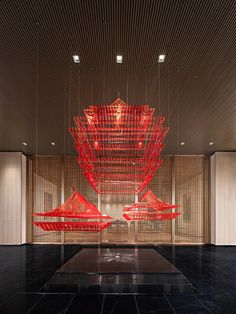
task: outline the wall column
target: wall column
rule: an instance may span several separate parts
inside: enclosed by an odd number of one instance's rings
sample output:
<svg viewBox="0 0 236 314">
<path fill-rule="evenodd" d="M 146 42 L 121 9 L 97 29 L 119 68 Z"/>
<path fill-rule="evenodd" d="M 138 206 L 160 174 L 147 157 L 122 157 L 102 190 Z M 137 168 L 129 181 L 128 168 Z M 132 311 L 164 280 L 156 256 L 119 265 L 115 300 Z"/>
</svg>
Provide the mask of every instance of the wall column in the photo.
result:
<svg viewBox="0 0 236 314">
<path fill-rule="evenodd" d="M 26 194 L 26 158 L 23 154 L 19 152 L 15 153 L 11 152 L 0 152 L 0 244 L 22 244 L 26 243 L 27 235 L 27 229 Z"/>
<path fill-rule="evenodd" d="M 211 226 L 211 243 L 217 245 L 236 245 L 236 152 L 216 152 L 211 158 L 210 162 L 211 164 L 211 181 L 210 185 L 211 201 L 211 212 L 210 216 Z"/>
</svg>

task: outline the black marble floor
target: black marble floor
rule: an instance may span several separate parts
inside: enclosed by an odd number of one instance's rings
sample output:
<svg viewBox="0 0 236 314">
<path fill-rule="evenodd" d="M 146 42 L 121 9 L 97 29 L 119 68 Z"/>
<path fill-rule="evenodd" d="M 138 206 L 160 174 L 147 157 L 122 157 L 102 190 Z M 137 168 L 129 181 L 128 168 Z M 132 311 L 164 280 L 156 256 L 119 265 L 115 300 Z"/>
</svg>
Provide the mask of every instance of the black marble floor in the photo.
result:
<svg viewBox="0 0 236 314">
<path fill-rule="evenodd" d="M 146 294 L 127 295 L 123 294 L 96 294 L 84 295 L 72 293 L 44 293 L 42 289 L 45 283 L 55 272 L 61 266 L 83 247 L 76 245 L 68 245 L 64 246 L 56 245 L 26 245 L 24 246 L 0 246 L 0 313 L 77 313 L 82 314 L 97 313 L 101 314 L 134 313 L 140 314 L 169 313 L 236 313 L 236 247 L 193 246 L 189 247 L 156 247 L 155 249 L 176 266 L 197 289 L 197 294 L 154 294 L 150 295 Z"/>
</svg>

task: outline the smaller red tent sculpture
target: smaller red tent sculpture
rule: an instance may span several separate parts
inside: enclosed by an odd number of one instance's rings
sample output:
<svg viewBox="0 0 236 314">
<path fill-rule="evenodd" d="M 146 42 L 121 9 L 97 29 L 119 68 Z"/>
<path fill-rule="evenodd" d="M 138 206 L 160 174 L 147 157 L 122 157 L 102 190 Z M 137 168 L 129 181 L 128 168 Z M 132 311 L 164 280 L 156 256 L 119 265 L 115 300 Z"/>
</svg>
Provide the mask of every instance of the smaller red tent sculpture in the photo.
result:
<svg viewBox="0 0 236 314">
<path fill-rule="evenodd" d="M 171 209 L 179 207 L 179 205 L 173 205 L 162 201 L 155 196 L 151 190 L 149 190 L 141 197 L 140 202 L 125 207 L 123 217 L 127 220 L 171 220 L 175 218 L 181 214 L 179 212 L 171 213 L 162 213 L 162 211 Z"/>
<path fill-rule="evenodd" d="M 112 222 L 102 222 L 102 219 L 111 219 L 111 217 L 106 215 L 102 215 L 95 205 L 89 202 L 88 202 L 86 198 L 76 191 L 74 191 L 72 195 L 68 198 L 66 202 L 57 208 L 47 212 L 37 213 L 32 214 L 35 216 L 52 217 L 58 218 L 65 217 L 63 218 L 82 219 L 99 219 L 99 222 L 94 222 L 84 221 L 86 222 L 77 221 L 45 222 L 34 222 L 33 224 L 41 228 L 46 231 L 82 231 L 95 232 L 100 231 L 109 226 Z"/>
</svg>

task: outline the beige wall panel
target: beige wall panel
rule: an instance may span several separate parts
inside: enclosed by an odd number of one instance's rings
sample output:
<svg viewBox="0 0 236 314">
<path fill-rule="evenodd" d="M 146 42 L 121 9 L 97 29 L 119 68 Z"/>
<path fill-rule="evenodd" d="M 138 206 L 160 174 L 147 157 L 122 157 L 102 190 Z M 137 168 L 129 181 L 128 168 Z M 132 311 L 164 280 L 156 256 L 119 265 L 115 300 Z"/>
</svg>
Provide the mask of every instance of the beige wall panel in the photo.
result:
<svg viewBox="0 0 236 314">
<path fill-rule="evenodd" d="M 212 192 L 211 199 L 211 209 L 212 243 L 218 245 L 236 245 L 236 152 L 217 152 L 211 158 L 211 188 Z"/>
<path fill-rule="evenodd" d="M 21 153 L 1 152 L 0 155 L 0 244 L 22 244 L 26 242 L 26 203 L 25 199 L 26 195 L 26 159 Z"/>
</svg>

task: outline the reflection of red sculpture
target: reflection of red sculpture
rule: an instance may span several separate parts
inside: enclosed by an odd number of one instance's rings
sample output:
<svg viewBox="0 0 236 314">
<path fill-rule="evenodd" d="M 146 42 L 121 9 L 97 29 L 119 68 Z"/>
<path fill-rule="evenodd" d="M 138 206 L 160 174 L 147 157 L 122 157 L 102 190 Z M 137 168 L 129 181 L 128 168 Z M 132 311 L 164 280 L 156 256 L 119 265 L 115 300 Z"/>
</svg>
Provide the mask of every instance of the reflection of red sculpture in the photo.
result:
<svg viewBox="0 0 236 314">
<path fill-rule="evenodd" d="M 179 207 L 179 205 L 173 205 L 162 201 L 155 196 L 151 190 L 149 190 L 141 197 L 140 202 L 130 205 L 129 205 L 124 208 L 124 212 L 123 217 L 127 220 L 171 220 L 175 218 L 181 214 L 179 212 L 171 213 L 160 213 L 164 210 L 167 210 Z"/>
<path fill-rule="evenodd" d="M 87 201 L 85 197 L 78 193 L 75 191 L 64 204 L 57 208 L 47 212 L 38 213 L 34 213 L 33 216 L 53 217 L 57 218 L 58 217 L 84 219 L 99 219 L 99 222 L 77 222 L 73 221 L 59 222 L 34 222 L 34 225 L 40 227 L 44 230 L 51 231 L 100 231 L 102 230 L 111 224 L 111 222 L 102 222 L 101 219 L 111 219 L 111 217 L 106 215 L 102 215 L 95 205 Z"/>
<path fill-rule="evenodd" d="M 91 106 L 84 111 L 84 117 L 74 117 L 76 127 L 70 129 L 77 150 L 79 155 L 77 159 L 85 177 L 97 193 L 108 194 L 139 194 L 147 185 L 151 180 L 154 174 L 161 164 L 159 155 L 164 146 L 163 141 L 169 129 L 163 126 L 164 120 L 164 116 L 154 116 L 154 109 L 147 105 L 137 106 L 128 105 L 118 99 L 110 105 L 105 105 Z"/>
</svg>

